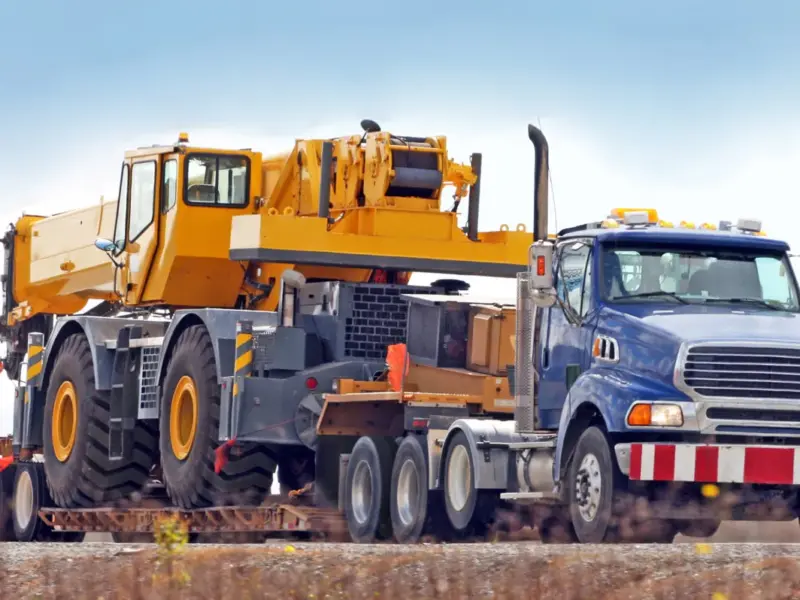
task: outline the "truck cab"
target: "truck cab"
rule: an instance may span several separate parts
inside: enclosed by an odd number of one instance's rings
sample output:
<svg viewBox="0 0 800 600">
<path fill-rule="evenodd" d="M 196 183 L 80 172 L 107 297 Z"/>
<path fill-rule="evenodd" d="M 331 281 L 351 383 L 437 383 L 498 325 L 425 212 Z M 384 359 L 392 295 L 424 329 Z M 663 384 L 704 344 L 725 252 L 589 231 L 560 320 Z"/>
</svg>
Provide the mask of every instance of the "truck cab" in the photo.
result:
<svg viewBox="0 0 800 600">
<path fill-rule="evenodd" d="M 534 357 L 538 381 L 538 428 L 554 430 L 569 423 L 577 412 L 590 408 L 601 415 L 610 432 L 629 433 L 633 428 L 657 435 L 691 431 L 705 435 L 800 436 L 800 412 L 795 420 L 783 411 L 794 407 L 800 397 L 800 330 L 798 290 L 786 243 L 762 236 L 759 223 L 741 223 L 742 229 L 705 225 L 700 228 L 667 226 L 652 210 L 634 213 L 647 216 L 645 223 L 626 225 L 623 211 L 616 212 L 621 218 L 567 230 L 558 236 L 553 255 L 554 304 L 540 312 L 538 327 L 539 342 Z M 641 422 L 648 410 L 651 423 Z"/>
</svg>

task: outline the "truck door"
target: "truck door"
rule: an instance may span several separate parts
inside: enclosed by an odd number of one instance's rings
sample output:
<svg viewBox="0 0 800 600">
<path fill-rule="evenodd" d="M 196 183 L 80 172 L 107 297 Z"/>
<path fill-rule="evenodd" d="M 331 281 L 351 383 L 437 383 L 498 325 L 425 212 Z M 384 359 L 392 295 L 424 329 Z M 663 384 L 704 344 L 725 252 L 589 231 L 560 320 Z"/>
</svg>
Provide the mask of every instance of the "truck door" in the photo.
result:
<svg viewBox="0 0 800 600">
<path fill-rule="evenodd" d="M 130 159 L 130 183 L 128 197 L 128 212 L 122 278 L 125 287 L 119 288 L 126 305 L 135 305 L 141 302 L 150 269 L 158 244 L 158 232 L 160 212 L 157 208 L 159 195 L 161 165 L 164 155 L 151 155 Z"/>
<path fill-rule="evenodd" d="M 592 279 L 594 256 L 592 240 L 572 240 L 557 244 L 555 258 L 555 283 L 559 301 L 548 309 L 541 326 L 545 329 L 539 351 L 539 393 L 537 401 L 541 428 L 555 428 L 558 424 L 563 404 L 570 388 L 580 373 L 588 367 L 590 358 L 589 352 L 595 326 L 595 306 Z"/>
</svg>

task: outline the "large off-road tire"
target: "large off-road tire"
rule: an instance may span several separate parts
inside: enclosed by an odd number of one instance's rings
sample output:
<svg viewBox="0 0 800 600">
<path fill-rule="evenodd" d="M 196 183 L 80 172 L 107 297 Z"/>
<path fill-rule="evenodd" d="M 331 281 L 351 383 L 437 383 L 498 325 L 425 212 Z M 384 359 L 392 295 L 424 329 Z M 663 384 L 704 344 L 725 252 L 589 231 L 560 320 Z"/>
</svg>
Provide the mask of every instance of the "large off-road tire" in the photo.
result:
<svg viewBox="0 0 800 600">
<path fill-rule="evenodd" d="M 65 508 L 91 507 L 103 503 L 126 499 L 145 485 L 157 455 L 157 439 L 153 426 L 145 421 L 138 422 L 135 429 L 132 455 L 129 459 L 112 462 L 109 457 L 110 392 L 96 390 L 91 350 L 86 337 L 80 332 L 66 338 L 58 353 L 47 386 L 43 433 L 44 469 L 50 496 L 56 505 Z"/>
<path fill-rule="evenodd" d="M 178 506 L 185 509 L 206 507 L 214 505 L 259 505 L 270 492 L 277 463 L 264 446 L 251 444 L 235 449 L 230 454 L 227 464 L 219 475 L 214 472 L 215 450 L 219 445 L 220 384 L 217 378 L 214 349 L 210 335 L 204 325 L 191 325 L 181 333 L 172 351 L 164 381 L 160 420 L 160 447 L 164 483 L 170 498 Z"/>
</svg>

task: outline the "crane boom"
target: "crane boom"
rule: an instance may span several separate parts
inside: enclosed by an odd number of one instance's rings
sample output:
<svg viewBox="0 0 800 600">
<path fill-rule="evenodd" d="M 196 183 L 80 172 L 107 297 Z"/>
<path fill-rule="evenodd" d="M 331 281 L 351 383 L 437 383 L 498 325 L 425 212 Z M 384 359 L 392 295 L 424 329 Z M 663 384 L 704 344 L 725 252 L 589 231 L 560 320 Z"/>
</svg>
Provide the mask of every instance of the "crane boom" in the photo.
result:
<svg viewBox="0 0 800 600">
<path fill-rule="evenodd" d="M 45 321 L 50 315 L 70 315 L 83 310 L 89 300 L 101 300 L 116 308 L 141 309 L 192 307 L 276 310 L 281 272 L 294 268 L 310 280 L 407 282 L 413 271 L 512 277 L 523 267 L 532 236 L 521 225 L 492 232 L 477 232 L 480 155 L 473 155 L 471 164 L 459 164 L 448 157 L 446 137 L 401 136 L 382 131 L 373 121 L 363 121 L 364 134 L 337 138 L 297 140 L 289 153 L 267 157 L 253 150 L 230 150 L 190 146 L 184 133 L 175 144 L 140 148 L 126 153 L 121 169 L 118 200 L 49 216 L 25 215 L 12 225 L 3 239 L 6 269 L 4 314 L 0 338 L 11 342 L 11 352 L 24 353 L 26 333 L 46 330 Z M 468 194 L 470 210 L 464 231 L 458 227 L 456 207 Z M 443 208 L 443 190 L 453 186 L 454 208 Z"/>
</svg>

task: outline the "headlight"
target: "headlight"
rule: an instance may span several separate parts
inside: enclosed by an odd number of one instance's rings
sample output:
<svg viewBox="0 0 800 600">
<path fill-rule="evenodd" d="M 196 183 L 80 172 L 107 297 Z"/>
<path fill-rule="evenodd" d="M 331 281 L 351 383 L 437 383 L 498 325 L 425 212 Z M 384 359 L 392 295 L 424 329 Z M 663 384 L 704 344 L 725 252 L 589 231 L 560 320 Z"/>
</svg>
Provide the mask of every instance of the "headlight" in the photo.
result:
<svg viewBox="0 0 800 600">
<path fill-rule="evenodd" d="M 628 414 L 627 421 L 627 425 L 635 427 L 678 427 L 682 426 L 684 422 L 683 413 L 681 407 L 674 404 L 638 403 L 632 407 Z"/>
</svg>

